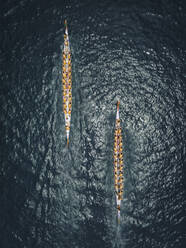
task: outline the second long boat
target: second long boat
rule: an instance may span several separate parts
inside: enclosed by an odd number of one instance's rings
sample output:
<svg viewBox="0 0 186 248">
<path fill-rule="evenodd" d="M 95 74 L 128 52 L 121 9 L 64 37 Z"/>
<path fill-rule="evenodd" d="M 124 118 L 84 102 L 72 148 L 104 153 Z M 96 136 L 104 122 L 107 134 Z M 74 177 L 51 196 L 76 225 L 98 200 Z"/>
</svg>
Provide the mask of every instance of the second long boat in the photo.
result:
<svg viewBox="0 0 186 248">
<path fill-rule="evenodd" d="M 67 22 L 65 19 L 65 27 L 64 42 L 64 46 L 62 58 L 63 62 L 62 69 L 62 75 L 63 95 L 63 108 L 65 119 L 65 127 L 66 131 L 67 145 L 69 145 L 70 127 L 71 118 L 72 104 L 72 70 L 71 57 L 71 53 L 69 39 L 67 24 Z"/>
</svg>

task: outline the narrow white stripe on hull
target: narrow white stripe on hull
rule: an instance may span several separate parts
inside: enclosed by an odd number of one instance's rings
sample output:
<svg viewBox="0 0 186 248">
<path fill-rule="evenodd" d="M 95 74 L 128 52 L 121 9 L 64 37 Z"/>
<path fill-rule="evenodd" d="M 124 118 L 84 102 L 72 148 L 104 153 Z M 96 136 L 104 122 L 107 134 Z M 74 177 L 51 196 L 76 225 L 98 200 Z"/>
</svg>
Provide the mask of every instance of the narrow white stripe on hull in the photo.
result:
<svg viewBox="0 0 186 248">
<path fill-rule="evenodd" d="M 117 110 L 116 120 L 117 119 L 118 121 L 119 117 L 119 110 Z"/>
</svg>

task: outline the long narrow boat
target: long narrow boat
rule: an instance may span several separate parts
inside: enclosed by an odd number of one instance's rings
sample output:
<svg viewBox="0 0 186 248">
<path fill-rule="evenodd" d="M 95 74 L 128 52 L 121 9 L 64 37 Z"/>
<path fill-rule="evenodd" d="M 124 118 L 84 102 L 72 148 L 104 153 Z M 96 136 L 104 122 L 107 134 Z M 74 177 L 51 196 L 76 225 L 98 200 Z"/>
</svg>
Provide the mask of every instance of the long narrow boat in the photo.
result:
<svg viewBox="0 0 186 248">
<path fill-rule="evenodd" d="M 62 75 L 63 95 L 63 109 L 65 117 L 65 125 L 67 141 L 67 145 L 69 145 L 70 125 L 71 120 L 72 100 L 72 75 L 71 54 L 69 40 L 68 30 L 67 26 L 67 22 L 65 19 L 65 28 L 64 41 L 63 58 L 63 62 L 62 71 L 63 71 Z"/>
<path fill-rule="evenodd" d="M 118 100 L 117 105 L 116 121 L 115 125 L 114 142 L 114 173 L 115 189 L 116 197 L 117 211 L 118 223 L 120 223 L 120 212 L 121 202 L 123 195 L 123 161 L 122 136 L 122 132 L 120 123 L 119 110 L 119 106 L 120 102 Z"/>
</svg>

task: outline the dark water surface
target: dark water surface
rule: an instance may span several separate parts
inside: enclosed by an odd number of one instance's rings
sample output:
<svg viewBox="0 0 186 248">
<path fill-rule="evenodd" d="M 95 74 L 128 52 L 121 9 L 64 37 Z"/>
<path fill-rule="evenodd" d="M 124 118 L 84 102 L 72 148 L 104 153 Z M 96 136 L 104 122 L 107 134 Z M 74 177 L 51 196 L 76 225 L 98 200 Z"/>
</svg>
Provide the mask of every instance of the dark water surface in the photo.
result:
<svg viewBox="0 0 186 248">
<path fill-rule="evenodd" d="M 186 202 L 184 184 L 184 164 L 186 152 L 184 130 L 186 33 L 185 29 L 186 19 L 184 1 L 96 1 L 30 1 L 9 1 L 1 5 L 0 68 L 0 106 L 1 110 L 0 149 L 0 248 L 7 248 L 137 248 L 183 248 L 185 241 L 185 210 Z M 73 100 L 72 121 L 70 137 L 70 147 L 67 151 L 62 104 L 61 67 L 61 53 L 63 45 L 64 21 L 65 17 L 68 21 L 72 53 L 73 73 Z M 121 112 L 124 146 L 124 169 L 125 185 L 121 213 L 121 225 L 117 226 L 116 219 L 115 200 L 113 180 L 113 160 L 112 156 L 114 124 L 117 98 L 121 101 Z"/>
</svg>

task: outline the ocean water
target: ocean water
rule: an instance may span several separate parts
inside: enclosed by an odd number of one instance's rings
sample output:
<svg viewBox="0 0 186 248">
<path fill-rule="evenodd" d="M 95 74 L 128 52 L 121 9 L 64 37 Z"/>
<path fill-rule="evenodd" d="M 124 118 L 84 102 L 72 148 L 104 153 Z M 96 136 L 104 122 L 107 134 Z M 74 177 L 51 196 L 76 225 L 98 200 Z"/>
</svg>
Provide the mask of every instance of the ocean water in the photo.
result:
<svg viewBox="0 0 186 248">
<path fill-rule="evenodd" d="M 34 0 L 8 1 L 1 4 L 0 69 L 0 111 L 0 137 L 0 248 L 172 248 L 185 248 L 186 239 L 186 220 L 185 209 L 186 205 L 184 173 L 185 169 L 184 165 L 186 153 L 184 124 L 185 118 L 185 98 L 186 10 L 184 1 L 163 0 L 159 1 L 108 1 L 77 1 L 38 1 Z M 67 18 L 72 54 L 72 78 L 73 88 L 72 117 L 69 150 L 66 145 L 65 125 L 62 107 L 62 92 L 61 77 L 64 22 Z M 120 99 L 120 111 L 124 148 L 124 197 L 121 208 L 121 224 L 117 225 L 113 173 L 113 145 L 116 103 Z"/>
</svg>

